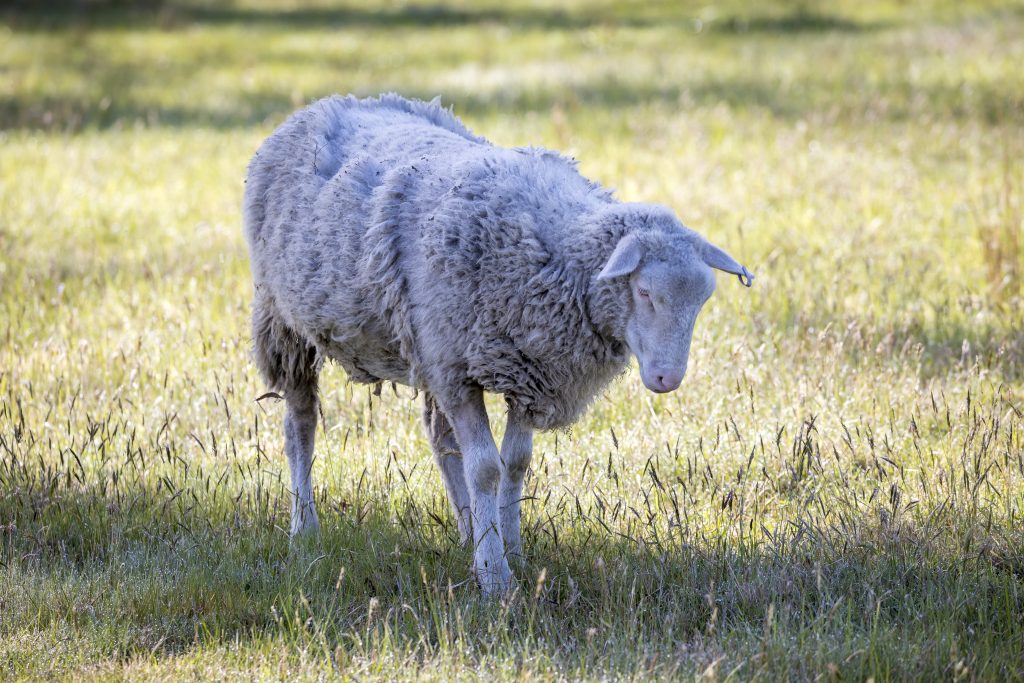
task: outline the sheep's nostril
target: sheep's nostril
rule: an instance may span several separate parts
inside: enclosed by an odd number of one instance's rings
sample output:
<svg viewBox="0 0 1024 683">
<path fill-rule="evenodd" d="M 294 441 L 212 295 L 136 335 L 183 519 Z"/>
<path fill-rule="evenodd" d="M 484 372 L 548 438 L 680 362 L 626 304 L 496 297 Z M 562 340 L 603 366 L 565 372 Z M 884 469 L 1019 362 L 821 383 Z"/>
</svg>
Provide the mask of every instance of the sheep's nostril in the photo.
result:
<svg viewBox="0 0 1024 683">
<path fill-rule="evenodd" d="M 667 392 L 673 391 L 678 388 L 682 380 L 683 373 L 674 371 L 670 371 L 658 375 L 657 379 L 659 387 L 662 391 Z"/>
<path fill-rule="evenodd" d="M 680 385 L 683 373 L 672 370 L 665 370 L 660 372 L 654 371 L 649 374 L 642 373 L 643 381 L 649 390 L 659 393 L 664 393 L 673 391 Z"/>
</svg>

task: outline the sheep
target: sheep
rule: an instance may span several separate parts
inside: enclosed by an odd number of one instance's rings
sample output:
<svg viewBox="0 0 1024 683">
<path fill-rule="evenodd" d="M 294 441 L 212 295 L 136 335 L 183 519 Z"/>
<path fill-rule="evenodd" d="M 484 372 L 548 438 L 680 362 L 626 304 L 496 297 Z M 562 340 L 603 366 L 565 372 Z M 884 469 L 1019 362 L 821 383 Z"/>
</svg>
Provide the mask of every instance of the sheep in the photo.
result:
<svg viewBox="0 0 1024 683">
<path fill-rule="evenodd" d="M 753 276 L 727 253 L 684 226 L 666 206 L 618 202 L 608 190 L 580 175 L 574 162 L 543 148 L 500 148 L 473 134 L 437 100 L 422 102 L 387 93 L 377 98 L 327 97 L 295 113 L 264 142 L 249 164 L 244 199 L 244 225 L 253 276 L 252 330 L 255 362 L 270 389 L 285 396 L 285 450 L 291 474 L 292 537 L 319 530 L 311 473 L 318 408 L 318 374 L 325 358 L 341 364 L 352 382 L 407 384 L 423 393 L 423 421 L 463 543 L 473 543 L 473 570 L 484 593 L 501 593 L 514 584 L 509 560 L 521 560 L 520 507 L 523 481 L 531 459 L 533 431 L 568 427 L 597 395 L 636 358 L 644 385 L 655 393 L 675 390 L 685 375 L 694 319 L 715 288 L 714 268 L 736 275 L 749 287 Z M 504 395 L 508 424 L 499 450 L 492 436 L 483 398 L 485 391 Z"/>
</svg>

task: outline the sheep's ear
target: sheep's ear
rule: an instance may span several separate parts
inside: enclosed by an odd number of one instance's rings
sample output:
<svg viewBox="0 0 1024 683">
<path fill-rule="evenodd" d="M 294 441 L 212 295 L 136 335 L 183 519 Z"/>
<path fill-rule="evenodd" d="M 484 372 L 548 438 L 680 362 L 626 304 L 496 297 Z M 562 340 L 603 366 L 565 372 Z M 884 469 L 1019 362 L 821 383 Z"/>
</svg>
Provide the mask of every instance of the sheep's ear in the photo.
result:
<svg viewBox="0 0 1024 683">
<path fill-rule="evenodd" d="M 598 280 L 606 280 L 621 276 L 628 275 L 634 272 L 639 264 L 641 256 L 641 247 L 635 235 L 629 234 L 621 238 L 605 265 L 597 277 Z"/>
<path fill-rule="evenodd" d="M 737 275 L 741 283 L 748 287 L 752 286 L 752 282 L 754 277 L 749 271 L 726 252 L 713 244 L 705 242 L 703 249 L 703 259 L 706 264 L 713 268 Z"/>
</svg>

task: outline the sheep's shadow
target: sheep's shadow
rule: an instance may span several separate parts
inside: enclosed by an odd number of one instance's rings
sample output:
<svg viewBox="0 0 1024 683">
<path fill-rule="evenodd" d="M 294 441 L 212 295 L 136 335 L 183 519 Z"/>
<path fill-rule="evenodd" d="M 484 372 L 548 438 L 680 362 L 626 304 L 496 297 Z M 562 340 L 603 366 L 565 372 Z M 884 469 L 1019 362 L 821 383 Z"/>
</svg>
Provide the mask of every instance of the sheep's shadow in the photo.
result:
<svg viewBox="0 0 1024 683">
<path fill-rule="evenodd" d="M 346 633 L 366 633 L 385 624 L 399 648 L 443 642 L 459 627 L 473 658 L 486 659 L 496 614 L 507 618 L 505 644 L 523 649 L 541 633 L 555 663 L 570 675 L 587 649 L 592 629 L 631 635 L 667 652 L 710 631 L 760 632 L 771 619 L 790 619 L 793 627 L 845 632 L 853 656 L 856 642 L 881 628 L 911 634 L 922 610 L 948 609 L 947 635 L 958 648 L 970 649 L 985 630 L 1009 632 L 1021 605 L 1005 610 L 1007 595 L 1024 595 L 1024 557 L 993 535 L 975 545 L 988 551 L 963 552 L 963 541 L 948 532 L 960 521 L 949 507 L 922 523 L 896 513 L 843 515 L 843 533 L 806 515 L 778 525 L 759 538 L 641 521 L 634 535 L 608 528 L 606 513 L 571 505 L 540 506 L 528 514 L 525 538 L 529 559 L 519 573 L 519 595 L 511 604 L 481 599 L 469 569 L 469 553 L 454 543 L 454 531 L 439 490 L 427 500 L 389 501 L 384 487 L 362 486 L 367 498 L 323 498 L 320 538 L 289 544 L 280 489 L 260 486 L 233 496 L 197 492 L 193 484 L 166 478 L 157 487 L 127 484 L 116 490 L 105 482 L 82 485 L 72 476 L 49 487 L 12 484 L 0 501 L 0 519 L 7 520 L 0 547 L 3 571 L 17 575 L 29 594 L 5 606 L 5 629 L 31 628 L 25 623 L 66 624 L 81 633 L 110 628 L 114 620 L 123 634 L 112 657 L 174 657 L 198 647 L 215 647 L 245 639 L 329 633 L 330 647 L 356 647 Z M 738 517 L 730 522 L 738 530 L 754 524 Z M 89 586 L 110 586 L 99 594 Z"/>
</svg>

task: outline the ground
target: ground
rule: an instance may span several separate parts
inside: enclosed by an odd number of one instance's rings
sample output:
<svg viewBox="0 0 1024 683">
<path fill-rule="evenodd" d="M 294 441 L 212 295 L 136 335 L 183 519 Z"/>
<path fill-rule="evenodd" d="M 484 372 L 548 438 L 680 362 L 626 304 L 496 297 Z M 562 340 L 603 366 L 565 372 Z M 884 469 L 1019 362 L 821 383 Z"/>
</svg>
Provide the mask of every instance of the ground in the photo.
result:
<svg viewBox="0 0 1024 683">
<path fill-rule="evenodd" d="M 273 4 L 258 0 L 195 4 L 81 0 L 41 10 L 28 2 L 0 8 L 0 677 L 14 678 L 634 679 L 1019 679 L 1024 677 L 1024 235 L 1024 5 L 949 2 L 635 3 L 612 0 Z M 250 279 L 239 214 L 246 162 L 264 137 L 295 107 L 333 92 L 368 95 L 388 90 L 445 100 L 473 130 L 502 145 L 545 145 L 575 156 L 584 174 L 616 189 L 620 199 L 662 202 L 757 273 L 751 291 L 725 275 L 697 324 L 688 378 L 676 393 L 655 397 L 631 370 L 571 430 L 538 436 L 524 515 L 526 561 L 515 599 L 501 603 L 480 599 L 429 454 L 412 391 L 387 387 L 380 397 L 327 368 L 315 472 L 323 528 L 319 540 L 290 547 L 281 403 L 267 398 L 249 354 Z M 500 401 L 488 403 L 500 434 Z"/>
</svg>

